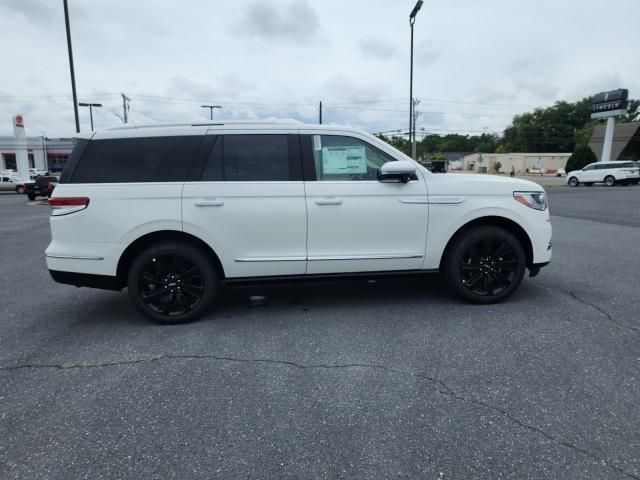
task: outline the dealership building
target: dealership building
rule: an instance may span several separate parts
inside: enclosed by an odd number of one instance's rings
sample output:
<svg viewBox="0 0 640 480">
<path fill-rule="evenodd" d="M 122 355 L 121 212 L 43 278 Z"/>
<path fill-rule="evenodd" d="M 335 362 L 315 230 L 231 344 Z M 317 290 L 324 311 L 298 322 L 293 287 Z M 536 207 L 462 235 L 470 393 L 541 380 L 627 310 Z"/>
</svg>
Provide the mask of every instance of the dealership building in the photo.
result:
<svg viewBox="0 0 640 480">
<path fill-rule="evenodd" d="M 26 148 L 29 165 L 30 168 L 37 168 L 49 171 L 60 171 L 64 165 L 71 152 L 73 145 L 72 139 L 68 138 L 50 138 L 42 136 L 38 137 L 26 137 Z M 23 151 L 25 147 L 17 143 L 14 136 L 0 136 L 0 170 L 17 170 L 17 159 L 19 152 Z"/>
<path fill-rule="evenodd" d="M 483 173 L 510 173 L 514 169 L 517 174 L 525 173 L 534 170 L 543 170 L 547 173 L 554 173 L 559 169 L 564 169 L 571 153 L 506 153 L 502 154 L 474 153 L 464 157 L 463 164 L 463 169 Z"/>
</svg>

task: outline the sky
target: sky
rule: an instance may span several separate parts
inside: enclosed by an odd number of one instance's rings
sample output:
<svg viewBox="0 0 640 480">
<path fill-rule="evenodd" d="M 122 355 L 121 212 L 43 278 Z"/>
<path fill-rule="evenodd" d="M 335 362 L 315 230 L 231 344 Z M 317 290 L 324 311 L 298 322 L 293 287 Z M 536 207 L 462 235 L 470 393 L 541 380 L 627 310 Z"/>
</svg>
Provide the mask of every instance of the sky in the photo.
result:
<svg viewBox="0 0 640 480">
<path fill-rule="evenodd" d="M 355 126 L 374 133 L 409 129 L 409 14 L 416 0 L 134 0 L 68 0 L 69 5 L 78 98 L 80 102 L 100 102 L 104 107 L 93 111 L 96 130 L 121 125 L 122 91 L 130 97 L 130 122 L 138 124 L 209 119 L 209 110 L 200 107 L 205 103 L 224 107 L 214 111 L 214 119 L 291 118 L 310 123 L 318 122 L 318 102 L 323 101 L 323 122 Z M 639 0 L 425 0 L 414 26 L 414 97 L 419 98 L 418 132 L 476 134 L 503 131 L 514 115 L 563 100 L 574 101 L 604 90 L 628 87 L 631 97 L 640 98 Z M 72 136 L 75 131 L 62 0 L 0 0 L 0 136 L 12 133 L 11 116 L 23 113 L 27 135 Z M 80 108 L 81 130 L 90 130 L 88 109 Z"/>
</svg>

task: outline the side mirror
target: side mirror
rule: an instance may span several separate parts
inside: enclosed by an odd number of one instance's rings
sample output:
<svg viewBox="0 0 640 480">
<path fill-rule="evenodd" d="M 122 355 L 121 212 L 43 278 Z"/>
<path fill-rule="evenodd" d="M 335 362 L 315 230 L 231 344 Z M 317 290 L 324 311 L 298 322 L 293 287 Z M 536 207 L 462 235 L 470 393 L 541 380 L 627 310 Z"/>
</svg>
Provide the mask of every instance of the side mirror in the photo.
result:
<svg viewBox="0 0 640 480">
<path fill-rule="evenodd" d="M 405 183 L 409 182 L 416 172 L 416 167 L 412 162 L 404 160 L 399 160 L 397 161 L 392 161 L 384 163 L 378 171 L 378 179 L 380 182 L 393 183 Z"/>
</svg>

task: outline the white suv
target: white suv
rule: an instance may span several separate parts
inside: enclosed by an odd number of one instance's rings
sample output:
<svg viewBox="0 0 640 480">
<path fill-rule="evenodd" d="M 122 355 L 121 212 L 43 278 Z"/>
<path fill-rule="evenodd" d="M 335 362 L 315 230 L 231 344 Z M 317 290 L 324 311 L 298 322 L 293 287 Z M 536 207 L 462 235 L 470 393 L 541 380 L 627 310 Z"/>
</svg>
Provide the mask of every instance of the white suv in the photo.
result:
<svg viewBox="0 0 640 480">
<path fill-rule="evenodd" d="M 567 184 L 575 188 L 582 183 L 587 186 L 591 186 L 594 183 L 604 183 L 608 186 L 614 186 L 617 182 L 625 185 L 632 184 L 638 184 L 640 180 L 640 168 L 636 162 L 632 161 L 612 161 L 608 162 L 599 162 L 590 164 L 586 166 L 581 170 L 572 171 L 567 174 Z"/>
<path fill-rule="evenodd" d="M 103 131 L 80 137 L 50 201 L 52 240 L 45 253 L 52 279 L 62 283 L 119 290 L 127 286 L 132 301 L 139 311 L 160 324 L 191 321 L 202 315 L 215 298 L 220 284 L 333 277 L 422 274 L 442 272 L 450 288 L 465 300 L 488 304 L 505 299 L 518 288 L 528 267 L 532 277 L 551 260 L 551 227 L 545 192 L 538 184 L 524 180 L 472 174 L 434 174 L 376 137 L 358 130 L 334 126 L 275 123 L 263 124 L 224 123 L 220 124 L 163 125 Z"/>
</svg>

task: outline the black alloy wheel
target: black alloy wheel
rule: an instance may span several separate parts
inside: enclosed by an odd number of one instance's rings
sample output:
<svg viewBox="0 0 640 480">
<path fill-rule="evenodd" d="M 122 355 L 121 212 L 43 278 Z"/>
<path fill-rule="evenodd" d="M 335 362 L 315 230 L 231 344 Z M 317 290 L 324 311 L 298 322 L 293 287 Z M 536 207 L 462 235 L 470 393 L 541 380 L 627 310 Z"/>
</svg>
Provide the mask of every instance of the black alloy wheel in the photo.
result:
<svg viewBox="0 0 640 480">
<path fill-rule="evenodd" d="M 156 245 L 142 252 L 130 267 L 128 284 L 131 300 L 138 309 L 153 321 L 164 324 L 185 323 L 196 319 L 208 308 L 217 291 L 217 281 L 215 269 L 211 261 L 203 251 L 189 244 L 173 242 Z"/>
<path fill-rule="evenodd" d="M 517 238 L 509 232 L 500 228 L 491 226 L 480 226 L 458 236 L 448 252 L 445 264 L 445 274 L 447 282 L 452 290 L 465 299 L 475 303 L 493 303 L 501 301 L 511 295 L 519 287 L 525 272 L 525 256 L 523 248 Z"/>
<path fill-rule="evenodd" d="M 497 295 L 505 291 L 514 280 L 518 262 L 513 248 L 507 243 L 501 240 L 487 237 L 467 248 L 463 255 L 460 270 L 463 285 L 474 294 L 484 296 Z"/>
</svg>

